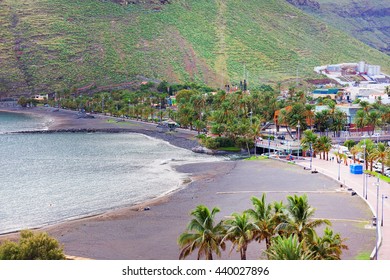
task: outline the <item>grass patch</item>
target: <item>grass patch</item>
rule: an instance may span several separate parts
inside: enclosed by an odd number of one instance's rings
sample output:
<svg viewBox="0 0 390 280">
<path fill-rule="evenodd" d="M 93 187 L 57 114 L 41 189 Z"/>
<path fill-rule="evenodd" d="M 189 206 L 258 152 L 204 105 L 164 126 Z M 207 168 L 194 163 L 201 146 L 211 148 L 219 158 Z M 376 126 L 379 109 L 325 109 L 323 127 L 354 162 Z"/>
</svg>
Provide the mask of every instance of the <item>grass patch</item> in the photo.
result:
<svg viewBox="0 0 390 280">
<path fill-rule="evenodd" d="M 244 159 L 249 161 L 264 160 L 269 158 L 266 156 L 251 156 L 251 157 Z"/>
<path fill-rule="evenodd" d="M 368 252 L 361 252 L 354 258 L 357 260 L 370 260 L 370 253 Z"/>
<path fill-rule="evenodd" d="M 369 174 L 380 179 L 381 180 L 387 183 L 390 183 L 390 178 L 386 176 L 376 172 L 367 170 L 364 172 L 367 174 Z"/>
<path fill-rule="evenodd" d="M 234 147 L 222 147 L 217 149 L 221 151 L 234 152 L 240 152 L 241 150 L 240 148 Z"/>
</svg>

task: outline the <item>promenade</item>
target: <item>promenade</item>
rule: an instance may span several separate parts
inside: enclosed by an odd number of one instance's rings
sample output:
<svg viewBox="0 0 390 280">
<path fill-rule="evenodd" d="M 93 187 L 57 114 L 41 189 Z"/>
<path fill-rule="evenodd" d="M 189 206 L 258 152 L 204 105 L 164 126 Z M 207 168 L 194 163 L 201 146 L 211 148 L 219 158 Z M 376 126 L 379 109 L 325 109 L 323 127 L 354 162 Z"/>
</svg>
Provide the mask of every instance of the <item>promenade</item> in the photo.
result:
<svg viewBox="0 0 390 280">
<path fill-rule="evenodd" d="M 313 158 L 312 165 L 312 170 L 316 170 L 340 182 L 345 187 L 352 188 L 357 194 L 363 198 L 363 175 L 351 174 L 350 172 L 349 161 L 347 167 L 344 163 L 338 164 L 336 160 L 332 161 L 321 160 L 317 158 Z M 378 252 L 378 260 L 390 260 L 390 184 L 383 181 L 379 180 L 379 204 L 378 202 L 379 212 L 377 225 L 380 227 L 380 233 L 381 243 Z M 367 175 L 367 201 L 375 216 L 377 212 L 377 188 L 376 184 L 378 180 L 377 178 Z M 297 164 L 306 168 L 310 168 L 310 158 L 305 158 L 305 160 L 296 161 Z M 382 214 L 382 195 L 389 197 L 383 200 L 383 217 Z M 371 255 L 372 259 L 375 255 L 375 247 Z M 380 225 L 383 218 L 383 226 Z M 337 179 L 340 175 L 340 180 Z M 329 158 L 332 157 L 331 153 Z"/>
</svg>

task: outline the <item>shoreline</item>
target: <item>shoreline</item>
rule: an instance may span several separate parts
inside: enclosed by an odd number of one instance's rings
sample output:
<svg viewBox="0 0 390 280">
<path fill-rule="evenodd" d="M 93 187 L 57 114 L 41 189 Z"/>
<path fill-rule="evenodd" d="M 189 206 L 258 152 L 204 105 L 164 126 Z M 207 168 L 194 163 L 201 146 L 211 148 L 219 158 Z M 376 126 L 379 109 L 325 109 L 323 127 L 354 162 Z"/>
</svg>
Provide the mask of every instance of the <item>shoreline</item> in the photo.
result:
<svg viewBox="0 0 390 280">
<path fill-rule="evenodd" d="M 150 138 L 164 141 L 173 146 L 192 151 L 192 148 L 198 146 L 198 141 L 193 139 L 195 132 L 182 129 L 176 133 L 169 133 L 161 132 L 156 129 L 157 124 L 132 120 L 126 120 L 126 123 L 135 126 L 130 128 L 120 126 L 125 124 L 125 122 L 107 122 L 110 120 L 115 120 L 119 118 L 109 116 L 97 115 L 92 119 L 77 118 L 78 112 L 64 109 L 53 111 L 53 108 L 42 107 L 36 108 L 0 108 L 0 112 L 5 112 L 29 115 L 33 117 L 42 118 L 46 123 L 50 121 L 50 125 L 46 129 L 6 132 L 6 134 L 40 134 L 63 133 L 131 133 L 140 134 Z M 119 213 L 138 212 L 143 211 L 144 208 L 157 205 L 166 202 L 169 196 L 188 187 L 196 178 L 189 174 L 181 173 L 176 170 L 177 165 L 170 167 L 183 176 L 182 180 L 179 185 L 157 196 L 129 205 L 125 205 L 106 210 L 96 211 L 98 213 L 87 214 L 83 216 L 56 221 L 30 228 L 29 230 L 40 231 L 67 223 L 101 218 L 112 215 L 117 216 L 122 214 Z M 0 241 L 6 238 L 15 239 L 22 229 L 8 232 L 0 233 Z"/>
<path fill-rule="evenodd" d="M 77 111 L 73 111 L 64 109 L 56 109 L 49 107 L 37 107 L 33 108 L 1 108 L 0 110 L 5 112 L 26 114 L 37 117 L 41 117 L 49 122 L 46 129 L 23 131 L 17 131 L 12 133 L 91 133 L 138 133 L 165 141 L 177 147 L 183 148 L 190 150 L 195 147 L 200 145 L 196 138 L 197 132 L 183 129 L 179 129 L 175 132 L 168 133 L 158 130 L 156 123 L 145 122 L 128 119 L 122 120 L 118 122 L 119 118 L 97 114 L 93 114 L 94 118 L 77 118 Z"/>
</svg>

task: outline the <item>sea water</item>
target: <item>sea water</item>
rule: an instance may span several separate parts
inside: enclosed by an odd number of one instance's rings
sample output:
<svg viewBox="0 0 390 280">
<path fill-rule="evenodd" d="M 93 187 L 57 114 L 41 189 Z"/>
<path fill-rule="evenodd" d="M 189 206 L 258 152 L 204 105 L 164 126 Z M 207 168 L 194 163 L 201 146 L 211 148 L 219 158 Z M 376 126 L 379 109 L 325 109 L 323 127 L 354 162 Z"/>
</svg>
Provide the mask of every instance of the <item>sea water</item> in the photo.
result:
<svg viewBox="0 0 390 280">
<path fill-rule="evenodd" d="M 180 187 L 184 177 L 172 168 L 173 164 L 215 160 L 209 156 L 196 154 L 187 150 L 175 147 L 166 142 L 139 134 L 79 133 L 57 133 L 49 134 L 42 134 L 0 134 L 0 233 L 8 232 L 28 228 L 38 227 L 80 217 L 101 213 L 108 210 L 132 205 L 164 194 Z M 8 121 L 6 130 L 3 122 L 2 113 L 0 113 L 0 126 L 3 131 L 12 129 L 19 130 L 19 127 L 12 127 L 10 119 L 13 117 L 7 114 Z M 20 123 L 21 117 L 19 113 L 15 117 L 15 123 Z M 33 129 L 37 127 L 33 120 L 30 124 Z M 27 123 L 32 120 L 22 120 Z"/>
</svg>

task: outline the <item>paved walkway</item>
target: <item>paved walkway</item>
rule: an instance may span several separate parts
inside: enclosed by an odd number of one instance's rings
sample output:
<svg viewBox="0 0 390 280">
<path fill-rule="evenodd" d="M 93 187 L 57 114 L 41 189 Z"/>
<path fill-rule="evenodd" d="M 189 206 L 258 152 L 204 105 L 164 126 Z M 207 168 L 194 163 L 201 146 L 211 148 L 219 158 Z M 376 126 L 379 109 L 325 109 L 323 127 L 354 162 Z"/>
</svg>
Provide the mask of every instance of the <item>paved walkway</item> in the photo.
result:
<svg viewBox="0 0 390 280">
<path fill-rule="evenodd" d="M 363 175 L 350 174 L 349 165 L 345 167 L 344 163 L 338 164 L 336 160 L 332 161 L 327 161 L 313 158 L 312 169 L 320 172 L 336 180 L 337 180 L 340 173 L 340 184 L 349 188 L 351 188 L 359 195 L 363 198 Z M 390 260 L 390 184 L 380 181 L 379 186 L 379 213 L 378 226 L 381 226 L 381 219 L 383 219 L 383 226 L 380 227 L 380 236 L 382 240 L 379 250 L 378 259 L 381 260 Z M 376 184 L 379 179 L 367 175 L 367 201 L 376 217 L 377 205 L 377 189 Z M 310 158 L 307 158 L 303 161 L 297 161 L 298 164 L 307 168 L 310 167 Z M 382 194 L 389 198 L 383 200 L 383 218 L 382 215 Z M 375 247 L 371 256 L 371 257 L 375 257 Z"/>
</svg>

